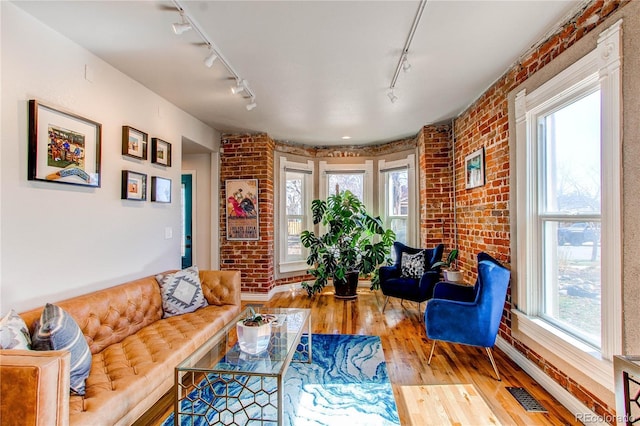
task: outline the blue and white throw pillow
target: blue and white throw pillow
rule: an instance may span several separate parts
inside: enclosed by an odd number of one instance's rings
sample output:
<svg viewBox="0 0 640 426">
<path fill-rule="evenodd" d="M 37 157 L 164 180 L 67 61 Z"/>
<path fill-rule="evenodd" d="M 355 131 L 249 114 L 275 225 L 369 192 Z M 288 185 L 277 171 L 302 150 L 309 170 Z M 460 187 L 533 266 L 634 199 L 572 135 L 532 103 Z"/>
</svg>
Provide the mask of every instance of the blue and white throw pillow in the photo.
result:
<svg viewBox="0 0 640 426">
<path fill-rule="evenodd" d="M 401 276 L 408 278 L 421 278 L 424 273 L 425 266 L 425 262 L 424 251 L 419 252 L 414 254 L 403 252 L 401 258 Z"/>
<path fill-rule="evenodd" d="M 28 329 L 23 319 L 12 309 L 11 309 L 7 315 L 0 319 L 0 349 L 31 349 L 31 341 Z"/>
<path fill-rule="evenodd" d="M 79 326 L 71 316 L 61 308 L 53 304 L 46 304 L 39 320 L 36 324 L 32 338 L 32 348 L 39 351 L 54 350 L 66 350 L 70 352 L 70 387 L 73 394 L 85 395 L 85 383 L 91 369 L 92 355 L 86 340 Z"/>
<path fill-rule="evenodd" d="M 161 290 L 164 318 L 191 312 L 208 305 L 207 301 L 203 293 L 199 273 L 197 266 L 193 266 L 174 273 L 168 274 L 158 274 L 156 278 Z"/>
</svg>

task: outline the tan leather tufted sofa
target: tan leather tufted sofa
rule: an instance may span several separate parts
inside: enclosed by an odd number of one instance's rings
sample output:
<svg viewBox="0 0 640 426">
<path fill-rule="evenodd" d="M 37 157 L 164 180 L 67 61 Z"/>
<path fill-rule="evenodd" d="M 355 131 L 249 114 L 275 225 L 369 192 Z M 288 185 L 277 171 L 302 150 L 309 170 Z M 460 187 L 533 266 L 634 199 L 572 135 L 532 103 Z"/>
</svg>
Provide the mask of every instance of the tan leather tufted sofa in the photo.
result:
<svg viewBox="0 0 640 426">
<path fill-rule="evenodd" d="M 174 380 L 174 367 L 240 312 L 240 271 L 200 271 L 203 291 L 209 305 L 192 313 L 162 319 L 162 305 L 159 287 L 153 276 L 55 303 L 71 314 L 82 330 L 93 355 L 91 371 L 86 383 L 86 396 L 69 396 L 69 353 L 56 351 L 44 352 L 21 350 L 0 350 L 0 417 L 2 425 L 129 425 L 145 412 L 172 387 Z M 20 314 L 30 328 L 42 312 L 42 308 Z"/>
</svg>

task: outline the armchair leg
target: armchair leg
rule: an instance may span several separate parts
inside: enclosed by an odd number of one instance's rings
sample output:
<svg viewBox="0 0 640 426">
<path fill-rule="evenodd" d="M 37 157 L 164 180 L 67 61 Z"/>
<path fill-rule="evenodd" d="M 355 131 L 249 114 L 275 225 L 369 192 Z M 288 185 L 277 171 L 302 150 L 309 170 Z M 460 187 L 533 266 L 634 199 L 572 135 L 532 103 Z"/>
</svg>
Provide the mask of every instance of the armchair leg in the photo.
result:
<svg viewBox="0 0 640 426">
<path fill-rule="evenodd" d="M 485 348 L 496 375 L 498 381 L 502 381 L 501 380 L 494 358 L 492 354 L 492 349 L 489 347 L 487 347 Z"/>
<path fill-rule="evenodd" d="M 436 345 L 436 340 L 433 340 L 432 346 L 429 357 L 428 361 L 428 365 L 430 365 L 431 360 L 434 353 L 434 352 Z"/>
<path fill-rule="evenodd" d="M 383 306 L 382 312 L 384 312 L 386 307 L 389 300 L 389 296 L 387 296 L 385 302 Z"/>
<path fill-rule="evenodd" d="M 424 316 L 423 313 L 421 309 L 421 302 L 418 302 L 418 315 L 421 322 L 425 321 L 424 320 Z"/>
</svg>

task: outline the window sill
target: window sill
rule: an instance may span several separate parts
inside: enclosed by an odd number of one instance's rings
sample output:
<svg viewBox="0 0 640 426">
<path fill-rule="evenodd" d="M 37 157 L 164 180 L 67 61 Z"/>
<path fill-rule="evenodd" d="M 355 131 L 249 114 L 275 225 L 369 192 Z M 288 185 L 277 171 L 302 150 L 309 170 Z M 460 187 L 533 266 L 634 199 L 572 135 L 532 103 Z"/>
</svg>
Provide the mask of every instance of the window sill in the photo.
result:
<svg viewBox="0 0 640 426">
<path fill-rule="evenodd" d="M 578 371 L 586 373 L 586 377 L 596 382 L 601 386 L 613 392 L 614 388 L 613 375 L 613 363 L 602 358 L 600 353 L 591 347 L 547 323 L 535 317 L 531 317 L 515 308 L 512 312 L 516 319 L 513 332 L 515 338 L 519 338 L 519 334 L 523 335 L 532 340 L 546 350 L 565 362 Z"/>
<path fill-rule="evenodd" d="M 304 259 L 303 261 L 287 262 L 281 262 L 279 265 L 279 273 L 300 272 L 306 272 L 309 267 Z"/>
</svg>

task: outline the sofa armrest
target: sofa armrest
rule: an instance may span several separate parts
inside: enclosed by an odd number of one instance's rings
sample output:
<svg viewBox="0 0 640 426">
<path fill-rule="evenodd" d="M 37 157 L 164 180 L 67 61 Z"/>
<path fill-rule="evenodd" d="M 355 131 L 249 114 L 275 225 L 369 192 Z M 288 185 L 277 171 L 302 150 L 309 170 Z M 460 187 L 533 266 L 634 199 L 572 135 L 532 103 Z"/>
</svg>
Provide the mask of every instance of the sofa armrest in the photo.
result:
<svg viewBox="0 0 640 426">
<path fill-rule="evenodd" d="M 70 363 L 70 353 L 66 351 L 41 351 L 19 350 L 11 350 L 0 350 L 0 392 L 2 399 L 0 406 L 0 415 L 3 424 L 34 425 L 69 425 Z"/>
<path fill-rule="evenodd" d="M 240 271 L 235 271 L 227 270 L 223 271 L 217 270 L 201 270 L 200 275 L 204 295 L 210 305 L 234 305 L 241 306 L 241 275 Z"/>
</svg>

